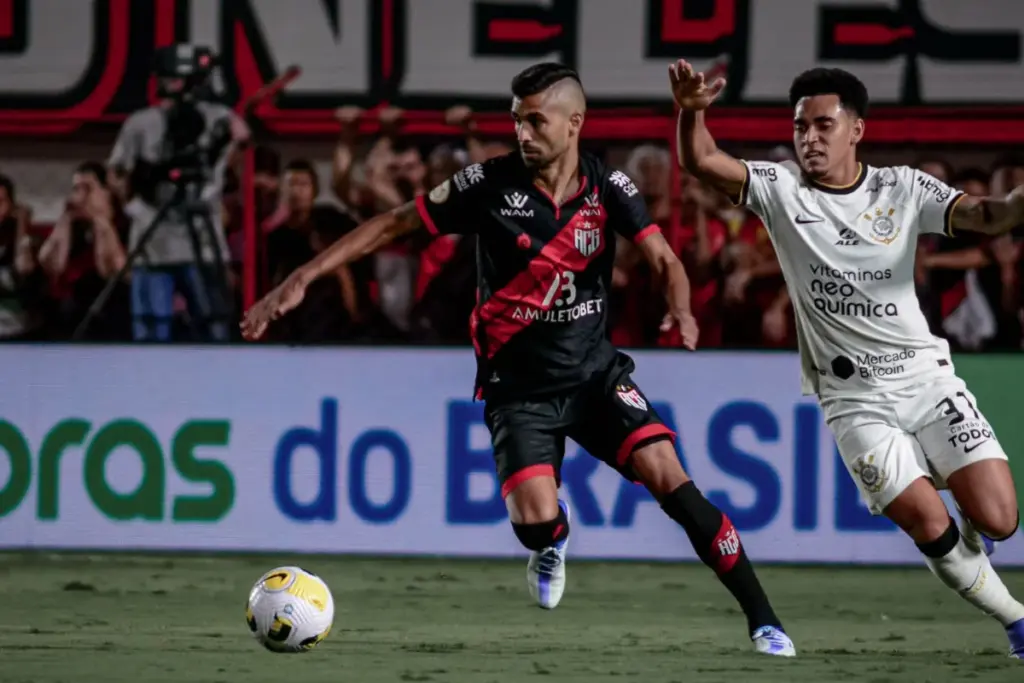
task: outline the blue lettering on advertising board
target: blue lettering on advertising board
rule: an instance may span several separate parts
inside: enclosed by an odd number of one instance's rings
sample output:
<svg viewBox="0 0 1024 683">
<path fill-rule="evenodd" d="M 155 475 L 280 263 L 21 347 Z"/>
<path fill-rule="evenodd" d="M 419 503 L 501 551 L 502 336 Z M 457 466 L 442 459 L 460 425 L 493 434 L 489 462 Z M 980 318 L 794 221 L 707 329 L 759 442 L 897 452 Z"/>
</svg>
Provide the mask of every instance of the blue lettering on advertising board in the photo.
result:
<svg viewBox="0 0 1024 683">
<path fill-rule="evenodd" d="M 707 459 L 720 471 L 749 486 L 754 493 L 752 502 L 741 506 L 727 490 L 709 489 L 707 498 L 721 509 L 741 532 L 764 529 L 776 519 L 782 506 L 783 489 L 777 468 L 754 448 L 737 446 L 740 438 L 752 436 L 757 444 L 778 444 L 782 432 L 778 416 L 765 404 L 754 401 L 733 401 L 718 408 L 708 420 L 706 433 Z M 285 431 L 275 446 L 273 466 L 273 498 L 283 515 L 297 521 L 337 520 L 339 415 L 337 399 L 325 398 L 320 403 L 319 426 L 297 426 Z M 448 402 L 445 459 L 445 521 L 452 525 L 490 525 L 502 523 L 507 517 L 489 444 L 472 447 L 472 430 L 485 428 L 484 404 L 466 400 Z M 353 440 L 347 463 L 347 501 L 354 516 L 371 524 L 394 523 L 408 508 L 413 492 L 413 457 L 406 442 L 396 431 L 381 428 L 363 432 Z M 561 472 L 563 488 L 574 506 L 575 522 L 583 526 L 629 528 L 635 523 L 638 506 L 655 501 L 644 487 L 622 479 L 609 513 L 603 510 L 591 482 L 602 463 L 580 448 L 565 458 Z M 821 465 L 822 421 L 817 405 L 796 404 L 792 413 L 793 441 L 793 529 L 812 532 L 820 526 L 819 511 L 822 496 Z M 857 489 L 836 452 L 832 498 L 835 530 L 873 533 L 895 531 L 895 526 L 884 517 L 872 516 L 862 502 Z M 292 460 L 299 449 L 308 449 L 316 456 L 319 479 L 315 494 L 305 502 L 296 499 L 291 474 Z M 392 474 L 386 500 L 372 500 L 366 486 L 368 463 L 387 454 Z M 661 418 L 677 435 L 675 451 L 687 472 L 685 444 L 670 403 L 651 403 Z M 470 483 L 482 480 L 491 484 L 483 493 Z"/>
<path fill-rule="evenodd" d="M 754 502 L 748 507 L 735 506 L 727 492 L 709 491 L 706 497 L 727 515 L 738 530 L 757 530 L 770 524 L 777 514 L 781 499 L 781 485 L 775 470 L 765 461 L 734 446 L 733 433 L 740 428 L 750 428 L 760 442 L 778 442 L 780 432 L 778 422 L 770 410 L 762 404 L 751 402 L 735 402 L 723 406 L 712 416 L 708 426 L 708 446 L 710 459 L 724 472 L 749 484 L 756 492 Z"/>
<path fill-rule="evenodd" d="M 818 525 L 818 513 L 819 449 L 821 417 L 819 408 L 815 405 L 801 404 L 794 408 L 794 478 L 796 495 L 793 511 L 793 525 L 796 530 L 805 531 L 814 531 Z"/>
<path fill-rule="evenodd" d="M 338 414 L 336 400 L 324 398 L 321 403 L 320 418 L 320 428 L 294 427 L 281 436 L 275 449 L 273 469 L 273 491 L 276 504 L 285 515 L 296 520 L 310 521 L 315 520 L 333 521 L 336 517 L 336 494 L 335 489 L 337 462 Z M 297 502 L 293 495 L 291 477 L 291 464 L 296 450 L 306 446 L 315 453 L 319 463 L 319 491 L 311 502 L 304 504 Z"/>
<path fill-rule="evenodd" d="M 482 403 L 466 401 L 452 401 L 448 404 L 447 445 L 446 453 L 447 469 L 446 521 L 450 524 L 492 524 L 502 521 L 507 514 L 494 473 L 495 467 L 491 449 L 473 450 L 470 444 L 470 435 L 473 425 L 484 425 L 484 407 Z M 472 474 L 485 473 L 494 479 L 493 491 L 490 497 L 482 500 L 475 500 L 470 498 L 470 479 Z"/>
<path fill-rule="evenodd" d="M 337 486 L 339 422 L 338 402 L 332 398 L 325 398 L 321 400 L 319 428 L 296 426 L 286 431 L 279 439 L 274 451 L 273 468 L 273 494 L 276 505 L 285 516 L 297 521 L 334 521 L 337 517 Z M 364 432 L 356 438 L 349 453 L 347 485 L 348 502 L 355 515 L 367 522 L 381 524 L 392 523 L 405 511 L 412 494 L 412 458 L 406 443 L 396 432 L 385 429 L 376 429 Z M 296 452 L 302 448 L 307 448 L 315 454 L 318 462 L 318 490 L 311 502 L 303 503 L 295 499 L 291 474 L 291 465 Z M 367 465 L 372 453 L 386 451 L 391 457 L 393 472 L 391 497 L 383 503 L 370 500 L 366 487 Z"/>
<path fill-rule="evenodd" d="M 349 460 L 349 480 L 350 501 L 353 511 L 364 521 L 376 523 L 391 523 L 400 516 L 408 504 L 412 491 L 412 463 L 408 448 L 404 441 L 393 431 L 380 429 L 368 431 L 360 435 L 352 445 Z M 393 470 L 391 499 L 386 502 L 378 504 L 371 501 L 366 493 L 366 466 L 370 455 L 375 449 L 387 452 L 391 455 Z"/>
</svg>

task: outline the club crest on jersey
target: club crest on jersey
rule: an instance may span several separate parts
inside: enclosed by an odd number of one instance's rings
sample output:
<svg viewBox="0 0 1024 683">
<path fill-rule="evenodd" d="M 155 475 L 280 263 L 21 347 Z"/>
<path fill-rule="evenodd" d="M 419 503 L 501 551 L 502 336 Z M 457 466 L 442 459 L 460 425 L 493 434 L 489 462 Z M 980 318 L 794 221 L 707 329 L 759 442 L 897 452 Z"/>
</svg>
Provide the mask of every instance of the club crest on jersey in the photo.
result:
<svg viewBox="0 0 1024 683">
<path fill-rule="evenodd" d="M 893 242 L 899 234 L 901 229 L 895 223 L 891 218 L 895 212 L 895 208 L 889 208 L 887 213 L 884 213 L 882 209 L 876 207 L 874 215 L 868 213 L 864 214 L 863 218 L 871 222 L 871 236 L 874 241 L 887 245 Z"/>
<path fill-rule="evenodd" d="M 624 385 L 618 385 L 616 388 L 616 393 L 620 400 L 628 406 L 635 408 L 642 411 L 647 411 L 647 403 L 635 387 Z"/>
<path fill-rule="evenodd" d="M 512 217 L 532 217 L 534 213 L 533 209 L 529 209 L 525 208 L 529 198 L 528 195 L 518 192 L 514 192 L 503 196 L 508 207 L 500 210 L 501 215 Z"/>
<path fill-rule="evenodd" d="M 579 226 L 575 228 L 574 237 L 575 248 L 585 257 L 589 257 L 596 253 L 601 247 L 601 228 L 593 223 L 586 221 L 582 221 Z"/>
</svg>

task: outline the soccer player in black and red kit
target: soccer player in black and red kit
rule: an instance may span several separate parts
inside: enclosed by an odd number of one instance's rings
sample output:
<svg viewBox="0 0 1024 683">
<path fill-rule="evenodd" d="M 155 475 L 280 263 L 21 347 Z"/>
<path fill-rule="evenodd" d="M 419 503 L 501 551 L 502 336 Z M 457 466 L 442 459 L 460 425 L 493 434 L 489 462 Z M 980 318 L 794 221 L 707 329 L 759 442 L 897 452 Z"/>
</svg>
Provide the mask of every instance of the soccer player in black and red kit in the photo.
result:
<svg viewBox="0 0 1024 683">
<path fill-rule="evenodd" d="M 617 234 L 636 242 L 664 290 L 669 305 L 664 327 L 679 326 L 685 347 L 695 348 L 698 331 L 690 309 L 689 284 L 683 267 L 650 217 L 633 181 L 577 148 L 585 114 L 585 98 L 578 75 L 566 66 L 545 62 L 521 72 L 512 82 L 512 110 L 520 151 L 465 168 L 415 201 L 368 221 L 297 271 L 248 311 L 241 325 L 246 339 L 260 338 L 270 322 L 299 305 L 309 283 L 416 230 L 473 235 L 477 238 L 478 303 L 470 322 L 478 366 L 475 393 L 483 400 L 502 492 L 516 536 L 529 551 L 528 584 L 535 601 L 549 610 L 559 604 L 565 585 L 565 557 L 570 525 L 568 507 L 558 496 L 560 470 L 567 436 L 632 481 L 642 483 L 685 531 L 697 553 L 741 604 L 757 652 L 793 657 L 795 650 L 771 607 L 730 520 L 703 496 L 681 467 L 673 437 L 630 376 L 633 360 L 614 349 L 607 338 L 607 302 Z"/>
</svg>

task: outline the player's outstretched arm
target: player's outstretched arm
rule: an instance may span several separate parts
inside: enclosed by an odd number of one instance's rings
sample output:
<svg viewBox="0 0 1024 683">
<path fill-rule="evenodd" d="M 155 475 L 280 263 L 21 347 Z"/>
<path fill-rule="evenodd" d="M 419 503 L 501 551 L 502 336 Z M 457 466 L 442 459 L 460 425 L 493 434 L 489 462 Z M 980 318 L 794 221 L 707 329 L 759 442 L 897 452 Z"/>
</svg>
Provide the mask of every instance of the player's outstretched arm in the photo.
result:
<svg viewBox="0 0 1024 683">
<path fill-rule="evenodd" d="M 742 162 L 719 150 L 704 121 L 704 112 L 725 88 L 726 81 L 719 77 L 709 84 L 705 82 L 704 74 L 696 72 L 690 64 L 682 59 L 669 66 L 670 82 L 674 99 L 680 110 L 677 126 L 679 164 L 692 175 L 725 193 L 736 203 L 740 203 L 748 171 Z"/>
<path fill-rule="evenodd" d="M 668 331 L 674 327 L 678 327 L 684 348 L 695 350 L 698 340 L 699 332 L 696 321 L 691 311 L 691 297 L 689 280 L 683 265 L 661 233 L 657 232 L 643 239 L 638 246 L 649 265 L 656 284 L 665 294 L 668 310 L 661 327 L 661 331 Z"/>
<path fill-rule="evenodd" d="M 1000 235 L 1024 224 L 1024 186 L 1016 188 L 1004 197 L 982 197 L 963 195 L 955 201 L 950 217 L 950 225 L 955 230 L 962 230 L 992 235 Z"/>
<path fill-rule="evenodd" d="M 335 272 L 340 267 L 375 252 L 401 236 L 419 229 L 423 224 L 415 202 L 410 202 L 404 205 L 370 219 L 334 243 L 319 255 L 296 270 L 283 282 L 247 311 L 241 323 L 241 328 L 244 338 L 254 340 L 263 336 L 269 324 L 300 304 L 309 285 L 324 274 Z"/>
<path fill-rule="evenodd" d="M 370 219 L 337 241 L 315 258 L 296 271 L 297 275 L 309 283 L 325 274 L 334 272 L 341 266 L 360 259 L 381 249 L 400 237 L 420 229 L 424 225 L 414 200 Z"/>
</svg>

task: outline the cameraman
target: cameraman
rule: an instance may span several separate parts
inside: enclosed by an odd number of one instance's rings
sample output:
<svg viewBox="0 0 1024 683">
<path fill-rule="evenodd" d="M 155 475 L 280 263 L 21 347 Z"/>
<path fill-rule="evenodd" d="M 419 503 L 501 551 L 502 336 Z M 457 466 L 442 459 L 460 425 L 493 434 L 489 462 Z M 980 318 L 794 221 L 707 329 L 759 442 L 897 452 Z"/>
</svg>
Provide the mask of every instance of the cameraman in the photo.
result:
<svg viewBox="0 0 1024 683">
<path fill-rule="evenodd" d="M 226 289 L 227 273 L 217 267 L 216 248 L 222 265 L 230 262 L 221 216 L 221 201 L 225 175 L 233 149 L 250 138 L 247 124 L 228 107 L 211 101 L 210 84 L 213 56 L 207 49 L 181 44 L 158 50 L 156 64 L 158 104 L 134 113 L 124 122 L 108 162 L 111 189 L 124 201 L 125 211 L 131 223 L 129 235 L 129 261 L 136 255 L 140 256 L 131 273 L 131 302 L 134 339 L 141 341 L 168 341 L 171 337 L 175 293 L 180 293 L 186 300 L 190 319 L 205 329 L 205 341 L 227 341 L 229 334 L 228 312 L 231 295 Z M 181 195 L 181 182 L 172 182 L 172 178 L 192 180 L 195 175 L 193 204 L 202 209 L 209 221 L 193 218 L 191 231 Z M 140 241 L 167 201 L 168 209 L 137 255 Z M 199 239 L 199 255 L 193 245 L 193 235 Z M 217 244 L 210 244 L 209 233 L 212 228 Z"/>
</svg>

